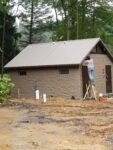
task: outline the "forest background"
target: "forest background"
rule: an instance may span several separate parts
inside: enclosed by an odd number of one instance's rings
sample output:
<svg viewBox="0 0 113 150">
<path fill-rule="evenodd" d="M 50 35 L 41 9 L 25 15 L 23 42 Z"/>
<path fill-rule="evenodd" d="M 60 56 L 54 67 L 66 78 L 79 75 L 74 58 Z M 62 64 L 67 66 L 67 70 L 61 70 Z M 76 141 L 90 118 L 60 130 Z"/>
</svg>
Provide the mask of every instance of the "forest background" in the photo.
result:
<svg viewBox="0 0 113 150">
<path fill-rule="evenodd" d="M 79 39 L 90 38 L 100 37 L 104 42 L 109 50 L 113 54 L 113 0 L 1 0 L 0 3 L 0 61 L 1 74 L 4 71 L 3 66 L 22 50 L 26 45 L 33 43 L 37 43 L 55 41 L 59 41 Z"/>
</svg>

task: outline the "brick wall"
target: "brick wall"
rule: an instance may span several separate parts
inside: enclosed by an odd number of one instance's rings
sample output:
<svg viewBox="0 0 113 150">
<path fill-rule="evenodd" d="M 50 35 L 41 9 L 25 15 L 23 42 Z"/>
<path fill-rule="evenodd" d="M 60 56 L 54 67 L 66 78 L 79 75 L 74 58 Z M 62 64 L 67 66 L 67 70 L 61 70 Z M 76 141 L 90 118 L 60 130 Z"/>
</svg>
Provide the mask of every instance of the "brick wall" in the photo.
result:
<svg viewBox="0 0 113 150">
<path fill-rule="evenodd" d="M 98 91 L 98 92 L 102 93 L 100 92 L 105 93 L 106 93 L 106 73 L 105 66 L 107 65 L 111 65 L 111 69 L 112 81 L 112 88 L 113 86 L 113 64 L 112 62 L 107 55 L 103 54 L 93 54 L 90 56 L 94 59 L 95 71 L 95 81 L 96 87 Z"/>
<path fill-rule="evenodd" d="M 95 70 L 94 76 L 95 84 L 97 92 L 98 93 L 106 93 L 106 73 L 105 66 L 107 65 L 111 65 L 112 82 L 112 89 L 113 87 L 113 64 L 112 62 L 107 55 L 103 54 L 90 54 L 91 58 L 93 58 L 94 62 Z M 81 98 L 82 96 L 82 92 L 83 94 L 82 89 L 82 71 L 81 73 L 81 84 L 80 82 L 81 88 L 80 86 L 81 92 Z"/>
<path fill-rule="evenodd" d="M 83 93 L 82 90 L 82 76 L 81 65 L 80 68 L 70 68 L 70 73 L 68 74 L 59 74 L 59 70 L 58 68 L 54 69 L 43 69 L 27 70 L 27 75 L 25 76 L 20 76 L 18 73 L 18 71 L 12 71 L 10 72 L 11 76 L 12 79 L 15 84 L 15 88 L 12 91 L 12 93 L 13 97 L 17 97 L 17 92 L 19 88 L 20 90 L 20 95 L 21 97 L 30 98 L 35 98 L 35 85 L 37 81 L 38 90 L 39 88 L 41 95 L 44 93 L 45 93 L 49 96 L 54 96 L 70 98 L 73 96 L 76 98 L 82 98 Z M 94 60 L 95 70 L 95 82 L 96 88 L 99 93 L 106 93 L 106 80 L 105 69 L 105 65 L 111 65 L 112 73 L 112 88 L 113 86 L 113 64 L 106 54 L 91 54 L 91 56 Z"/>
<path fill-rule="evenodd" d="M 39 88 L 41 95 L 44 93 L 45 93 L 49 96 L 54 96 L 70 98 L 73 96 L 76 98 L 80 98 L 80 77 L 80 69 L 78 68 L 70 68 L 69 70 L 69 74 L 59 74 L 59 69 L 44 69 L 38 70 L 40 69 L 31 70 L 27 70 L 27 75 L 25 76 L 20 76 L 18 73 L 18 71 L 12 71 L 10 72 L 11 76 L 12 79 L 15 84 L 15 86 L 13 90 L 12 91 L 12 95 L 15 97 L 17 97 L 17 92 L 19 88 L 21 97 L 30 98 L 35 98 L 35 85 L 37 81 L 38 90 Z"/>
</svg>

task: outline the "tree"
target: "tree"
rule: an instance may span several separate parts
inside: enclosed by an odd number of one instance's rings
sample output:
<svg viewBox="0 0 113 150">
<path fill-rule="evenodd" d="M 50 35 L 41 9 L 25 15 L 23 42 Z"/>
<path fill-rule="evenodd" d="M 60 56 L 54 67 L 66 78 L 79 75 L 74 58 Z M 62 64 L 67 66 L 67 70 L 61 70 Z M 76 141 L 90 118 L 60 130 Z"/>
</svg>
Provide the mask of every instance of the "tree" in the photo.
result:
<svg viewBox="0 0 113 150">
<path fill-rule="evenodd" d="M 65 40 L 89 38 L 97 37 L 101 37 L 105 43 L 111 44 L 113 45 L 112 40 L 113 42 L 112 32 L 113 34 L 113 6 L 109 3 L 111 2 L 113 3 L 111 0 L 68 0 L 64 1 L 62 0 L 58 0 L 56 4 L 55 5 L 55 9 L 57 10 L 57 14 L 59 13 L 62 17 L 63 15 L 62 20 L 59 21 L 59 25 L 57 22 L 56 27 L 53 36 L 53 40 Z M 49 0 L 49 5 L 53 2 L 50 0 Z"/>
<path fill-rule="evenodd" d="M 23 47 L 29 44 L 43 41 L 45 40 L 44 36 L 46 35 L 46 38 L 48 35 L 48 39 L 47 39 L 48 41 L 52 30 L 52 21 L 50 11 L 50 7 L 42 1 L 28 0 L 30 1 L 24 1 L 23 6 L 25 9 L 25 11 L 22 16 L 21 19 L 20 29 L 22 33 L 22 36 L 19 42 L 22 47 Z"/>
<path fill-rule="evenodd" d="M 0 2 L 0 21 L 1 19 L 0 26 L 0 46 L 2 50 L 1 57 L 0 55 L 1 59 L 1 63 L 0 61 L 1 67 L 1 77 L 3 77 L 3 75 L 4 67 L 3 67 L 8 61 L 14 57 L 18 50 L 18 48 L 16 46 L 16 41 L 18 37 L 18 33 L 16 31 L 16 27 L 14 26 L 15 22 L 15 17 L 10 14 L 9 11 L 9 3 L 7 3 L 4 1 L 3 0 L 1 4 Z"/>
</svg>

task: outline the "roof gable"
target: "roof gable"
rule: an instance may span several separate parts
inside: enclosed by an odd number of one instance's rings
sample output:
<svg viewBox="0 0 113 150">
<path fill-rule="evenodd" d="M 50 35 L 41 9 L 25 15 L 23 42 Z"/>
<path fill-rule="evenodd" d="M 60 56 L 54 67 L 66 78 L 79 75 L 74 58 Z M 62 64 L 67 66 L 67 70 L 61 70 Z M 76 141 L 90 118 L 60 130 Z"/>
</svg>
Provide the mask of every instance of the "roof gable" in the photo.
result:
<svg viewBox="0 0 113 150">
<path fill-rule="evenodd" d="M 67 65 L 78 65 L 82 63 L 82 62 L 85 58 L 91 51 L 96 45 L 99 41 L 102 41 L 98 38 L 94 38 L 92 39 L 74 40 L 70 41 L 66 41 L 54 42 L 49 43 L 33 44 L 29 45 L 15 57 L 7 64 L 6 64 L 5 68 L 9 68 L 26 67 L 37 67 L 48 66 Z"/>
</svg>

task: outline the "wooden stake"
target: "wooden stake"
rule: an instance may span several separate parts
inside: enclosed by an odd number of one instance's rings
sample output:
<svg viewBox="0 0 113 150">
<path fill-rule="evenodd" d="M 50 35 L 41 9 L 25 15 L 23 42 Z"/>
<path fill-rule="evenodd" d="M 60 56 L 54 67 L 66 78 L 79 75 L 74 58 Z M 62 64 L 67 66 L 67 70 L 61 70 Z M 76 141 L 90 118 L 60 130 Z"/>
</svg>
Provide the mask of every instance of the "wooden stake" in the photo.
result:
<svg viewBox="0 0 113 150">
<path fill-rule="evenodd" d="M 94 95 L 95 101 L 97 99 L 96 94 L 95 87 L 96 86 L 92 85 L 92 90 Z"/>
<path fill-rule="evenodd" d="M 20 99 L 20 89 L 18 87 L 17 94 L 17 98 Z"/>
</svg>

